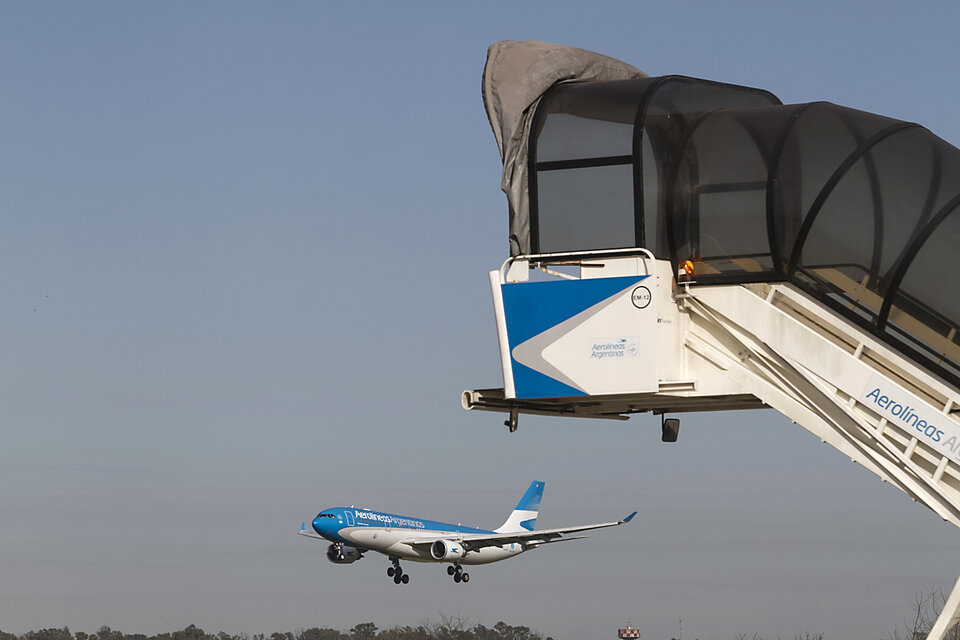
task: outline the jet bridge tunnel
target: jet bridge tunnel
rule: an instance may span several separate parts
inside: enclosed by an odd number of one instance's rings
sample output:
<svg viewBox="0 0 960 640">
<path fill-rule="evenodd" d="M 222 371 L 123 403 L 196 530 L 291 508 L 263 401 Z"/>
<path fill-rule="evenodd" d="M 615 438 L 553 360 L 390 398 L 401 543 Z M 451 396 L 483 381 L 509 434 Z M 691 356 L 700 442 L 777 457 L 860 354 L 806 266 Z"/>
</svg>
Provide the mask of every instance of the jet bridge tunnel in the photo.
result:
<svg viewBox="0 0 960 640">
<path fill-rule="evenodd" d="M 629 65 L 591 52 L 533 42 L 501 42 L 490 48 L 484 75 L 484 99 L 504 163 L 503 187 L 510 207 L 510 258 L 490 275 L 504 387 L 463 392 L 464 408 L 509 413 L 511 429 L 522 413 L 620 419 L 639 412 L 667 413 L 773 407 L 955 525 L 960 524 L 960 272 L 951 259 L 960 246 L 960 151 L 921 126 L 825 102 L 785 105 L 769 91 L 679 76 L 649 77 Z M 930 638 L 938 638 L 959 618 L 960 590 L 956 588 Z"/>
</svg>

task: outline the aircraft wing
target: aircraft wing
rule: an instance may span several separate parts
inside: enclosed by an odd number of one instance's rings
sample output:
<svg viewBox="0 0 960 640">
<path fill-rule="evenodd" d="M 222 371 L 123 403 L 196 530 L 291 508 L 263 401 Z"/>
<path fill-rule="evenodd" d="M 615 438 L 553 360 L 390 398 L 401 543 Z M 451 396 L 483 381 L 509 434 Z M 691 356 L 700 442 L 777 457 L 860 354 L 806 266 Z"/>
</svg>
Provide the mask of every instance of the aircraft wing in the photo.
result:
<svg viewBox="0 0 960 640">
<path fill-rule="evenodd" d="M 615 526 L 630 522 L 637 512 L 635 511 L 619 521 L 562 528 L 527 531 L 504 533 L 482 534 L 470 534 L 455 538 L 463 545 L 465 551 L 475 551 L 486 547 L 501 546 L 513 543 L 531 547 L 558 541 L 577 539 L 585 536 L 570 537 L 568 534 Z M 420 546 L 428 547 L 433 541 L 418 541 L 410 545 L 415 547 Z"/>
</svg>

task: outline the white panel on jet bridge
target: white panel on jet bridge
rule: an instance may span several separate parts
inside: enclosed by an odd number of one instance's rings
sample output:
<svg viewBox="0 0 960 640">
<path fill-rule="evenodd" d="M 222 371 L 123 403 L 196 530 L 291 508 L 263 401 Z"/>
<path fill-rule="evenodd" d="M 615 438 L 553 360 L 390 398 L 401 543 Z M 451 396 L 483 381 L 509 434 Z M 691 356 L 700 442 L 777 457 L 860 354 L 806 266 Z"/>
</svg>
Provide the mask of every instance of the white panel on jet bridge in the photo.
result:
<svg viewBox="0 0 960 640">
<path fill-rule="evenodd" d="M 655 363 L 657 314 L 654 292 L 656 277 L 646 275 L 539 282 L 500 283 L 491 273 L 491 278 L 501 344 L 504 373 L 505 395 L 508 399 L 552 398 L 595 395 L 654 392 L 659 389 Z"/>
</svg>

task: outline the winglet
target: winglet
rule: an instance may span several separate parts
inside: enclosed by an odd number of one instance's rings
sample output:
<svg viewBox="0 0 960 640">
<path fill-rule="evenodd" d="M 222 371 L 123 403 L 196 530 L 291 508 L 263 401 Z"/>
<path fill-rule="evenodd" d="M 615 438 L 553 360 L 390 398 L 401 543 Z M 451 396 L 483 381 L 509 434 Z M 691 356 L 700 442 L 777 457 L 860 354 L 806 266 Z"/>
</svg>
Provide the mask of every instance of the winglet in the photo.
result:
<svg viewBox="0 0 960 640">
<path fill-rule="evenodd" d="M 300 531 L 305 531 L 306 529 L 305 520 L 301 525 Z"/>
<path fill-rule="evenodd" d="M 629 523 L 634 517 L 637 513 L 637 511 L 635 511 L 630 514 L 621 520 L 620 523 Z"/>
</svg>

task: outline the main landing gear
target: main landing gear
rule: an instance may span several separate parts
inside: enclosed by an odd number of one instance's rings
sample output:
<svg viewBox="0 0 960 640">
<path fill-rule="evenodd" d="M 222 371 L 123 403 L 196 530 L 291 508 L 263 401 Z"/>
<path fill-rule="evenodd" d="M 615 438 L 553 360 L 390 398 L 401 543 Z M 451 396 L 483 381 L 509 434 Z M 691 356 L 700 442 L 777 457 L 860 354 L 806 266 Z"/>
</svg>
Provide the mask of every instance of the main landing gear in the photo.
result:
<svg viewBox="0 0 960 640">
<path fill-rule="evenodd" d="M 456 564 L 458 565 L 452 565 L 447 567 L 447 574 L 453 576 L 454 582 L 458 583 L 462 582 L 465 583 L 469 582 L 470 577 L 468 572 L 463 571 L 462 565 Z"/>
<path fill-rule="evenodd" d="M 397 558 L 391 558 L 392 566 L 387 569 L 387 575 L 393 578 L 394 584 L 408 584 L 410 579 L 408 574 L 404 574 Z"/>
</svg>

